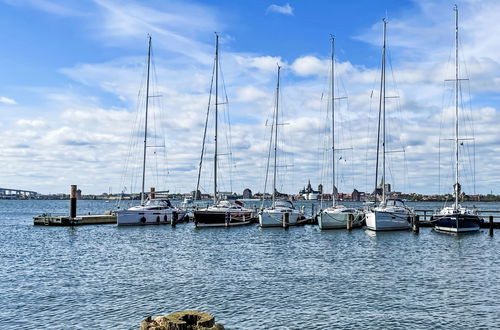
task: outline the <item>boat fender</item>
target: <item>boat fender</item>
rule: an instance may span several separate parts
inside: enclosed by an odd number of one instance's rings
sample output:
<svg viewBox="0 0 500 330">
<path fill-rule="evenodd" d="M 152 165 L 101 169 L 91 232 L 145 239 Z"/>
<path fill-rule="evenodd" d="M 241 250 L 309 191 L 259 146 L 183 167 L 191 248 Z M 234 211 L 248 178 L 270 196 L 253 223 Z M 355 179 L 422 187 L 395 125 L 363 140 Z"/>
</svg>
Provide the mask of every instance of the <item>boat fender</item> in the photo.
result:
<svg viewBox="0 0 500 330">
<path fill-rule="evenodd" d="M 146 222 L 146 218 L 143 216 L 142 218 L 141 216 L 140 222 L 143 224 L 147 223 Z"/>
<path fill-rule="evenodd" d="M 164 222 L 168 222 L 168 217 L 165 213 L 164 218 Z"/>
<path fill-rule="evenodd" d="M 160 222 L 160 216 L 157 216 L 156 221 L 159 225 Z"/>
</svg>

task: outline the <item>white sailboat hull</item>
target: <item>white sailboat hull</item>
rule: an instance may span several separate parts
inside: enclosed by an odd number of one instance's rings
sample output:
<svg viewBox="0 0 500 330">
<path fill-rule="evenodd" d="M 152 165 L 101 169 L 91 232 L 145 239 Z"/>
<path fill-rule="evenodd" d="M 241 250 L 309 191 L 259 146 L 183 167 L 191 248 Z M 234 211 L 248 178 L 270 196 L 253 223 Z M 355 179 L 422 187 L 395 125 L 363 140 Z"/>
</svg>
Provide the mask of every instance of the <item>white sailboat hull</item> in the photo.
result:
<svg viewBox="0 0 500 330">
<path fill-rule="evenodd" d="M 373 211 L 366 213 L 366 218 L 365 218 L 367 230 L 368 229 L 376 231 L 393 230 L 404 230 L 411 229 L 410 214 L 406 212 L 377 211 Z"/>
<path fill-rule="evenodd" d="M 150 225 L 171 224 L 174 216 L 178 217 L 175 219 L 179 221 L 183 220 L 186 213 L 185 211 L 172 209 L 165 209 L 163 210 L 123 210 L 117 212 L 117 225 L 121 226 L 130 225 Z"/>
<path fill-rule="evenodd" d="M 478 226 L 474 228 L 456 228 L 444 226 L 435 226 L 434 228 L 436 231 L 454 233 L 458 233 L 475 232 L 479 231 L 480 227 Z"/>
<path fill-rule="evenodd" d="M 285 213 L 289 213 L 288 224 L 292 226 L 297 224 L 297 220 L 300 218 L 300 214 L 297 210 L 286 211 L 270 209 L 265 209 L 259 213 L 259 225 L 262 227 L 279 227 L 283 226 L 283 218 Z"/>
<path fill-rule="evenodd" d="M 321 230 L 330 229 L 344 229 L 347 227 L 347 223 L 350 215 L 354 216 L 353 217 L 352 226 L 355 227 L 361 227 L 361 217 L 356 214 L 350 213 L 346 213 L 336 212 L 336 213 L 324 211 L 318 215 L 318 225 Z"/>
</svg>

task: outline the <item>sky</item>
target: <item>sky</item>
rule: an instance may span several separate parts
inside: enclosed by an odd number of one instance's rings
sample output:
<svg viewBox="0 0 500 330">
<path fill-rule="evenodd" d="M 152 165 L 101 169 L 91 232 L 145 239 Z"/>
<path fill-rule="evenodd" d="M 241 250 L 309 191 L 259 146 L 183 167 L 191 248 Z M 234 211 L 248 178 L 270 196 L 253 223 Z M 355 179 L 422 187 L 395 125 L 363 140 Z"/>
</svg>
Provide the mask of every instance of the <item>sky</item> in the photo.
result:
<svg viewBox="0 0 500 330">
<path fill-rule="evenodd" d="M 271 122 L 275 101 L 277 63 L 282 66 L 280 104 L 278 190 L 295 194 L 310 181 L 314 188 L 321 182 L 327 191 L 331 190 L 331 150 L 329 109 L 330 35 L 335 37 L 335 83 L 336 179 L 340 191 L 374 191 L 375 167 L 383 17 L 388 19 L 387 115 L 387 181 L 397 191 L 431 194 L 452 192 L 453 179 L 453 151 L 450 144 L 454 125 L 453 83 L 445 80 L 454 78 L 454 3 L 458 5 L 460 17 L 460 76 L 461 80 L 460 181 L 465 193 L 500 193 L 500 136 L 498 132 L 500 116 L 500 39 L 495 36 L 500 30 L 500 3 L 494 0 L 346 1 L 222 1 L 0 0 L 0 115 L 0 187 L 33 190 L 44 194 L 67 192 L 71 184 L 77 184 L 84 194 L 99 194 L 105 192 L 138 191 L 142 141 L 144 78 L 149 34 L 152 38 L 154 64 L 155 102 L 150 111 L 155 120 L 149 144 L 146 186 L 177 193 L 193 191 L 196 185 L 213 66 L 215 31 L 220 35 L 220 58 L 228 104 L 221 104 L 220 121 L 230 118 L 231 127 L 221 124 L 221 145 L 232 149 L 220 152 L 220 191 L 242 192 L 245 187 L 257 192 L 264 190 Z M 202 192 L 212 192 L 213 117 L 208 124 L 207 145 L 200 184 Z"/>
</svg>

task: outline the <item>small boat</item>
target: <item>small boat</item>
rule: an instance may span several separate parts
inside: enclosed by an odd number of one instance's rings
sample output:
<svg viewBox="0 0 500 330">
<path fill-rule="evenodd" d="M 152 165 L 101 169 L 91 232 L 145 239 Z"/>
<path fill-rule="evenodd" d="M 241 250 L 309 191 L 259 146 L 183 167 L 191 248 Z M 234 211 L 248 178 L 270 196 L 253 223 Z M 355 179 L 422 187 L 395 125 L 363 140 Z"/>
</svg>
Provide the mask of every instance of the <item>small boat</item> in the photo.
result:
<svg viewBox="0 0 500 330">
<path fill-rule="evenodd" d="M 318 225 L 321 230 L 330 229 L 346 229 L 348 221 L 351 221 L 352 228 L 361 227 L 364 219 L 364 213 L 358 209 L 335 204 L 325 209 L 320 211 L 318 215 Z"/>
<path fill-rule="evenodd" d="M 177 208 L 172 205 L 169 199 L 165 198 L 156 198 L 148 198 L 143 204 L 129 208 L 129 209 L 117 211 L 117 221 L 118 225 L 148 225 L 171 224 L 177 222 L 184 221 L 186 211 Z"/>
<path fill-rule="evenodd" d="M 291 225 L 296 225 L 298 220 L 302 215 L 293 205 L 290 201 L 280 201 L 276 200 L 277 191 L 276 188 L 277 170 L 278 142 L 278 126 L 279 128 L 278 118 L 280 86 L 280 72 L 281 68 L 278 64 L 277 71 L 276 101 L 273 117 L 273 124 L 271 130 L 270 146 L 274 139 L 274 160 L 273 183 L 272 203 L 270 207 L 264 208 L 259 212 L 259 223 L 260 227 L 286 226 Z M 268 166 L 271 157 L 271 152 L 268 154 Z M 267 180 L 267 172 L 266 174 L 266 182 Z M 267 165 L 267 171 L 269 168 Z"/>
<path fill-rule="evenodd" d="M 470 232 L 474 232 L 478 231 L 483 221 L 478 215 L 477 210 L 463 207 L 460 205 L 457 206 L 445 207 L 438 213 L 432 216 L 430 221 L 434 223 L 434 230 L 442 232 L 459 233 Z"/>
<path fill-rule="evenodd" d="M 259 223 L 260 227 L 279 227 L 288 225 L 292 226 L 296 225 L 298 221 L 304 216 L 298 209 L 297 211 L 291 201 L 275 201 L 270 207 L 263 210 L 259 213 Z"/>
<path fill-rule="evenodd" d="M 239 201 L 232 203 L 226 200 L 220 199 L 218 188 L 218 158 L 219 154 L 218 149 L 218 107 L 220 103 L 218 92 L 219 82 L 218 83 L 219 71 L 219 37 L 216 32 L 215 59 L 214 63 L 215 85 L 215 109 L 214 113 L 215 121 L 214 156 L 214 196 L 213 205 L 203 209 L 198 209 L 193 212 L 194 220 L 196 227 L 223 227 L 238 226 L 250 224 L 256 219 L 255 212 L 251 209 L 245 208 L 243 203 Z M 207 117 L 200 161 L 197 186 L 195 191 L 199 192 L 201 170 L 203 158 L 205 150 L 205 141 L 208 119 L 208 115 L 210 112 L 210 106 L 207 112 Z M 209 107 L 212 96 L 210 92 L 209 101 Z"/>
<path fill-rule="evenodd" d="M 401 199 L 386 199 L 385 201 L 381 202 L 379 206 L 375 207 L 367 212 L 365 216 L 366 225 L 367 229 L 376 231 L 391 230 L 403 230 L 411 228 L 411 219 L 414 214 L 413 210 L 407 207 Z"/>
<path fill-rule="evenodd" d="M 458 7 L 455 5 L 454 9 L 455 13 L 455 91 L 455 136 L 454 140 L 455 152 L 455 173 L 454 196 L 454 202 L 453 206 L 445 207 L 436 214 L 431 217 L 431 220 L 434 224 L 434 229 L 440 232 L 459 233 L 479 231 L 480 225 L 483 221 L 477 214 L 477 210 L 468 209 L 459 205 L 460 186 L 459 181 L 459 145 L 460 141 L 459 132 L 459 95 L 460 91 L 459 82 L 460 84 L 458 49 L 459 36 L 458 33 Z"/>
<path fill-rule="evenodd" d="M 254 210 L 247 208 L 245 208 L 243 203 L 239 201 L 231 202 L 226 200 L 222 200 L 215 204 L 204 209 L 198 209 L 194 211 L 194 220 L 196 228 L 203 227 L 226 227 L 248 225 L 254 222 L 255 218 Z"/>
<path fill-rule="evenodd" d="M 366 229 L 377 231 L 388 230 L 403 230 L 411 228 L 411 219 L 414 215 L 414 211 L 406 206 L 401 199 L 391 199 L 387 198 L 386 189 L 386 117 L 385 73 L 386 53 L 386 28 L 387 22 L 384 18 L 383 23 L 383 41 L 382 64 L 380 90 L 378 137 L 377 142 L 376 173 L 375 177 L 376 178 L 374 195 L 376 200 L 378 188 L 378 173 L 379 155 L 380 145 L 382 148 L 382 174 L 381 181 L 382 199 L 379 205 L 369 210 L 365 213 Z"/>
<path fill-rule="evenodd" d="M 156 198 L 156 194 L 161 193 L 152 191 L 147 198 L 145 188 L 147 143 L 148 133 L 147 124 L 148 120 L 149 92 L 149 77 L 151 61 L 151 37 L 148 35 L 147 75 L 148 78 L 146 82 L 147 86 L 146 90 L 145 109 L 144 143 L 143 150 L 141 204 L 124 210 L 120 210 L 116 211 L 117 219 L 117 225 L 135 225 L 158 224 L 170 224 L 184 219 L 186 212 L 171 205 L 170 201 L 166 198 Z"/>
<path fill-rule="evenodd" d="M 334 39 L 332 36 L 331 41 L 331 47 L 332 51 L 331 56 L 331 84 L 330 88 L 331 90 L 330 94 L 331 98 L 330 100 L 331 112 L 331 132 L 332 144 L 331 148 L 332 154 L 331 158 L 332 162 L 332 205 L 323 210 L 320 210 L 317 217 L 320 230 L 329 229 L 336 229 L 347 228 L 348 221 L 351 221 L 352 227 L 360 227 L 363 219 L 363 213 L 355 208 L 349 208 L 343 205 L 336 204 L 338 196 L 335 179 L 335 118 L 335 90 L 334 85 L 335 81 L 334 70 L 335 66 L 334 53 Z"/>
</svg>

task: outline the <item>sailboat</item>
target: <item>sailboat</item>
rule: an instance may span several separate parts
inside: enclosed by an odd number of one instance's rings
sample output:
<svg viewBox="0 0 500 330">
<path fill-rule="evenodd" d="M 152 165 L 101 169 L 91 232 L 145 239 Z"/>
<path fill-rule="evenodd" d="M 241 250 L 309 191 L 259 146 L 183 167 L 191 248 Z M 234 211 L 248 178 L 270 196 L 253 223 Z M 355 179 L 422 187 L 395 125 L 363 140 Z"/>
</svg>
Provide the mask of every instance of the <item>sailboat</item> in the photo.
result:
<svg viewBox="0 0 500 330">
<path fill-rule="evenodd" d="M 331 41 L 331 46 L 332 50 L 331 55 L 331 101 L 330 99 L 332 128 L 331 132 L 332 136 L 332 145 L 331 149 L 332 153 L 332 205 L 323 210 L 320 210 L 318 216 L 318 225 L 321 230 L 328 229 L 346 228 L 349 218 L 352 222 L 352 227 L 360 227 L 363 217 L 363 213 L 354 208 L 344 206 L 337 203 L 337 195 L 338 197 L 335 181 L 335 109 L 334 104 L 335 100 L 334 89 L 334 68 L 335 70 L 334 61 L 334 39 L 332 36 Z"/>
<path fill-rule="evenodd" d="M 455 136 L 454 140 L 455 152 L 455 173 L 454 196 L 454 202 L 452 206 L 446 206 L 430 218 L 434 223 L 434 229 L 437 231 L 455 233 L 474 232 L 480 230 L 480 225 L 483 220 L 479 218 L 476 210 L 463 207 L 459 204 L 460 187 L 459 178 L 459 141 L 461 140 L 459 136 L 459 84 L 460 80 L 459 69 L 458 44 L 459 40 L 458 17 L 458 7 L 455 5 L 454 9 L 455 13 L 455 98 Z"/>
<path fill-rule="evenodd" d="M 226 227 L 252 224 L 256 217 L 253 210 L 245 207 L 242 201 L 232 202 L 228 200 L 222 200 L 219 195 L 217 182 L 218 176 L 218 113 L 219 97 L 218 93 L 219 84 L 218 80 L 219 74 L 219 37 L 216 32 L 215 61 L 214 62 L 215 84 L 215 114 L 214 157 L 214 188 L 213 205 L 207 207 L 202 209 L 198 209 L 194 211 L 194 221 L 196 227 Z M 199 172 L 198 179 L 198 185 L 195 192 L 198 192 L 199 180 L 205 145 L 205 137 L 204 139 L 202 149 Z M 208 112 L 207 114 L 207 124 L 208 122 Z"/>
<path fill-rule="evenodd" d="M 380 145 L 382 145 L 382 176 L 381 181 L 382 199 L 379 205 L 366 212 L 365 217 L 366 225 L 367 229 L 376 231 L 385 230 L 402 230 L 411 228 L 411 218 L 414 214 L 413 210 L 407 207 L 402 199 L 388 199 L 386 193 L 386 106 L 385 101 L 386 97 L 385 93 L 386 89 L 385 79 L 386 61 L 386 34 L 387 22 L 384 18 L 383 23 L 383 42 L 382 61 L 380 89 L 379 108 L 378 133 L 377 144 L 376 170 L 375 181 L 375 200 L 377 196 L 379 157 Z"/>
<path fill-rule="evenodd" d="M 186 212 L 173 206 L 168 198 L 158 196 L 163 192 L 155 192 L 153 187 L 148 197 L 145 190 L 146 168 L 148 131 L 148 117 L 150 77 L 151 55 L 151 36 L 148 36 L 147 74 L 146 87 L 145 112 L 144 140 L 143 149 L 142 176 L 141 204 L 124 210 L 119 210 L 116 212 L 117 216 L 117 226 L 128 225 L 170 224 L 184 219 Z"/>
<path fill-rule="evenodd" d="M 292 225 L 296 225 L 298 220 L 302 214 L 296 209 L 291 201 L 285 200 L 276 200 L 277 191 L 276 187 L 277 171 L 277 165 L 278 145 L 277 141 L 278 137 L 278 127 L 279 125 L 278 120 L 280 81 L 280 70 L 281 68 L 278 64 L 277 71 L 277 76 L 276 99 L 273 123 L 271 131 L 271 141 L 274 140 L 274 161 L 273 182 L 273 186 L 272 203 L 270 207 L 262 209 L 259 213 L 259 223 L 261 227 L 272 227 Z M 274 139 L 272 137 L 274 132 Z"/>
</svg>

